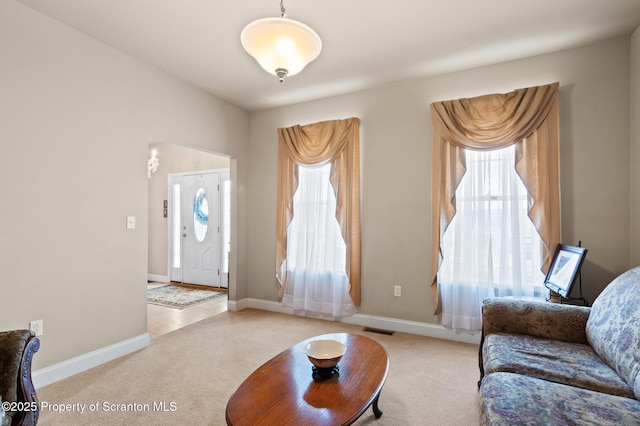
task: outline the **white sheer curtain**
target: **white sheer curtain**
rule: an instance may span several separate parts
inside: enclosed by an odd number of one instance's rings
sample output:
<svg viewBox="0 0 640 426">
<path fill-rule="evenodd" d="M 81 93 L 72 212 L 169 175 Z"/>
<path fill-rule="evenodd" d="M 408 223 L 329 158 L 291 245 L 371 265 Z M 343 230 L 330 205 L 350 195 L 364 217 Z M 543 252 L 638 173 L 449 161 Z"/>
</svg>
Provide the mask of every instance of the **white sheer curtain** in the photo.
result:
<svg viewBox="0 0 640 426">
<path fill-rule="evenodd" d="M 346 273 L 345 263 L 346 257 L 346 246 L 336 216 L 336 197 L 330 181 L 331 163 L 321 165 L 298 166 L 298 188 L 293 198 L 293 206 L 294 216 L 287 230 L 287 281 L 282 301 L 282 305 L 291 307 L 295 310 L 337 318 L 354 314 L 358 311 L 349 294 L 349 280 Z"/>
<path fill-rule="evenodd" d="M 443 260 L 438 276 L 442 301 L 442 324 L 452 328 L 476 331 L 481 330 L 481 303 L 484 298 L 496 296 L 543 297 L 542 288 L 544 276 L 541 270 L 542 260 L 542 241 L 527 213 L 529 208 L 530 198 L 522 181 L 515 170 L 515 145 L 502 149 L 486 151 L 464 150 L 467 169 L 455 193 L 457 212 L 443 236 Z"/>
</svg>

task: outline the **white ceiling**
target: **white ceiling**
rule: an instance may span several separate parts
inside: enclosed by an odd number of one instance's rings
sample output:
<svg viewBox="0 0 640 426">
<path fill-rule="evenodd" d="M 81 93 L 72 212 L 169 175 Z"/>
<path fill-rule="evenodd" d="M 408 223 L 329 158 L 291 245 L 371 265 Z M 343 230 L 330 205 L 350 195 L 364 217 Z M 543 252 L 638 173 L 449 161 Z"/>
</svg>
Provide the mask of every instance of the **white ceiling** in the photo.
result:
<svg viewBox="0 0 640 426">
<path fill-rule="evenodd" d="M 610 37 L 632 33 L 640 24 L 640 0 L 284 0 L 288 17 L 306 23 L 319 34 L 323 42 L 323 52 L 298 75 L 290 77 L 282 84 L 273 76 L 265 72 L 242 48 L 239 36 L 244 26 L 255 19 L 280 16 L 279 0 L 18 0 L 29 6 L 103 42 L 159 68 L 248 111 L 311 100 L 359 90 L 387 82 L 460 70 L 568 48 Z"/>
</svg>

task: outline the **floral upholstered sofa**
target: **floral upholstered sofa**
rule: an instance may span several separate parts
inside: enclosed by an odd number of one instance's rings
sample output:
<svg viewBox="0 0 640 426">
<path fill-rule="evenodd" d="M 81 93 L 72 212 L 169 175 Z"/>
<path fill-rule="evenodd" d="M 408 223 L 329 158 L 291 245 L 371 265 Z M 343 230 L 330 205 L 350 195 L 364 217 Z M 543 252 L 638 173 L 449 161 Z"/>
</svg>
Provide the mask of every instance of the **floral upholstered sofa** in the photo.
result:
<svg viewBox="0 0 640 426">
<path fill-rule="evenodd" d="M 498 298 L 486 299 L 483 304 L 483 328 L 479 362 L 481 375 L 480 390 L 482 401 L 482 425 L 640 425 L 640 267 L 628 271 L 613 280 L 597 298 L 591 308 L 578 306 Z"/>
</svg>

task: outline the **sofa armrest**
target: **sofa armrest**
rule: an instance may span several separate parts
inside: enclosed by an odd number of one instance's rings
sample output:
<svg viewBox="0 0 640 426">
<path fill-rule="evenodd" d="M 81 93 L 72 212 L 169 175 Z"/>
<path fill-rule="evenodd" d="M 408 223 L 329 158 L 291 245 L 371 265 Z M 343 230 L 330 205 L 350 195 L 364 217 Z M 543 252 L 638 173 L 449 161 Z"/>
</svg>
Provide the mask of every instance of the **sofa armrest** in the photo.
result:
<svg viewBox="0 0 640 426">
<path fill-rule="evenodd" d="M 482 333 L 483 337 L 495 332 L 521 334 L 567 342 L 587 344 L 586 325 L 590 311 L 589 307 L 513 299 L 499 298 L 488 298 L 483 301 L 483 328 Z"/>
<path fill-rule="evenodd" d="M 18 385 L 22 366 L 21 363 L 27 340 L 31 337 L 31 333 L 26 330 L 14 330 L 0 332 L 0 379 L 0 395 L 2 395 L 4 401 L 13 402 L 18 401 Z"/>
<path fill-rule="evenodd" d="M 40 340 L 27 330 L 14 330 L 10 331 L 0 332 L 0 389 L 0 394 L 3 400 L 10 402 L 20 402 L 29 407 L 38 407 L 39 405 L 31 374 L 33 356 L 39 349 Z M 10 417 L 12 426 L 36 426 L 39 415 L 39 409 L 29 409 L 19 411 L 5 411 L 5 416 Z"/>
</svg>

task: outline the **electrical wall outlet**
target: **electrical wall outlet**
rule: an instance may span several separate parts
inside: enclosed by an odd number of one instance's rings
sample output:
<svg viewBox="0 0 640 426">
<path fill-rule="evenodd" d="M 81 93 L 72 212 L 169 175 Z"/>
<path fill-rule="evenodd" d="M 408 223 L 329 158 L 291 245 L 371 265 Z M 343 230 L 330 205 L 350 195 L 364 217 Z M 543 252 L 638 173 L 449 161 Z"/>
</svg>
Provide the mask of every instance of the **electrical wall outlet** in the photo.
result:
<svg viewBox="0 0 640 426">
<path fill-rule="evenodd" d="M 30 321 L 29 329 L 37 336 L 42 336 L 43 334 L 43 320 L 36 320 L 34 321 Z"/>
<path fill-rule="evenodd" d="M 401 286 L 397 285 L 395 286 L 394 287 L 394 296 L 396 297 L 400 297 L 401 295 Z"/>
</svg>

